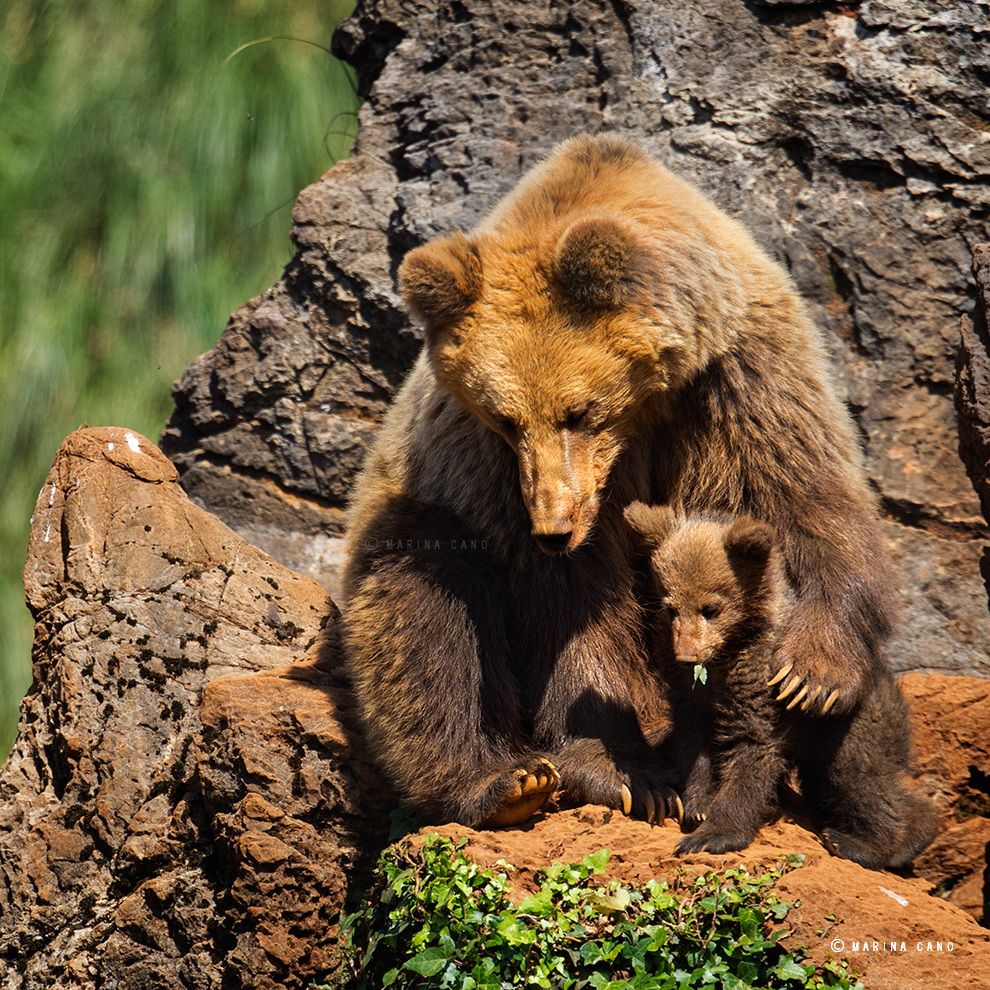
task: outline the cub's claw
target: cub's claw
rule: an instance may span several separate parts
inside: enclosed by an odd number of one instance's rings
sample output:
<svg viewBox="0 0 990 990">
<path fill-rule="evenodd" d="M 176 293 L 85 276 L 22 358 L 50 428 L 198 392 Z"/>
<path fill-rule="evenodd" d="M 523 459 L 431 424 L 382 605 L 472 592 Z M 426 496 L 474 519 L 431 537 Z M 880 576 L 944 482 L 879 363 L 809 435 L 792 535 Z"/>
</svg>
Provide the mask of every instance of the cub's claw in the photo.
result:
<svg viewBox="0 0 990 990">
<path fill-rule="evenodd" d="M 799 704 L 808 692 L 808 686 L 804 684 L 797 693 L 795 693 L 787 705 L 785 710 L 791 710 Z"/>
<path fill-rule="evenodd" d="M 682 831 L 689 833 L 694 832 L 702 823 L 706 821 L 708 816 L 706 811 L 701 811 L 693 808 L 683 812 L 680 822 Z"/>
<path fill-rule="evenodd" d="M 822 692 L 821 686 L 814 686 L 809 692 L 800 706 L 800 711 L 808 711 Z"/>
</svg>

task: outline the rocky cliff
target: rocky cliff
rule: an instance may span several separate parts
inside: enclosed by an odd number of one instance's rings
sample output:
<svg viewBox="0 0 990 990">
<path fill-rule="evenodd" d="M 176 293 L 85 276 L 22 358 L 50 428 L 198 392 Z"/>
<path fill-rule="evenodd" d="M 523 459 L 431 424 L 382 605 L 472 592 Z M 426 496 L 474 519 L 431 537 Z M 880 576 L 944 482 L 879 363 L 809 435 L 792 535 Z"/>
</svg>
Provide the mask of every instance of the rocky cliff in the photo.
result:
<svg viewBox="0 0 990 990">
<path fill-rule="evenodd" d="M 36 620 L 33 687 L 23 703 L 18 739 L 0 777 L 0 987 L 202 988 L 304 986 L 305 975 L 334 968 L 337 920 L 352 872 L 387 836 L 388 791 L 353 741 L 347 721 L 348 699 L 336 676 L 335 609 L 322 587 L 274 562 L 190 501 L 179 486 L 177 471 L 153 444 L 127 429 L 77 431 L 63 443 L 36 505 L 25 577 L 28 601 Z"/>
<path fill-rule="evenodd" d="M 766 0 L 453 0 L 365 0 L 335 38 L 335 50 L 356 68 L 364 104 L 355 154 L 301 194 L 293 217 L 296 256 L 277 285 L 236 312 L 217 346 L 193 365 L 176 389 L 176 412 L 162 441 L 193 497 L 273 556 L 335 588 L 342 506 L 368 441 L 420 345 L 394 295 L 394 270 L 405 251 L 438 232 L 472 225 L 552 144 L 580 130 L 610 129 L 637 139 L 752 227 L 762 244 L 788 267 L 825 332 L 838 377 L 861 431 L 871 479 L 880 496 L 907 616 L 893 656 L 897 668 L 990 673 L 990 613 L 979 561 L 989 533 L 959 455 L 952 392 L 960 315 L 971 308 L 970 247 L 985 236 L 990 189 L 988 0 L 867 0 L 861 3 L 773 3 Z"/>
</svg>

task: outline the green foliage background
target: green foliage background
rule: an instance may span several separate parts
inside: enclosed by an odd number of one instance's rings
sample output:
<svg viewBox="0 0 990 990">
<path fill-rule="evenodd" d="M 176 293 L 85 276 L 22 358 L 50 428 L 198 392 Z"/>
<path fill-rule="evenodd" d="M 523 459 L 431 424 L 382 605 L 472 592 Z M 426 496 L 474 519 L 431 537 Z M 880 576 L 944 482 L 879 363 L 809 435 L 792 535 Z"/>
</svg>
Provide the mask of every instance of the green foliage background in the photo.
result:
<svg viewBox="0 0 990 990">
<path fill-rule="evenodd" d="M 127 425 L 155 439 L 170 410 L 169 386 L 191 360 L 215 341 L 232 309 L 273 282 L 290 256 L 290 210 L 295 193 L 348 153 L 356 130 L 356 103 L 350 71 L 327 52 L 334 25 L 351 11 L 353 0 L 302 0 L 293 4 L 248 0 L 215 5 L 197 0 L 7 0 L 0 8 L 0 472 L 0 759 L 7 754 L 16 726 L 16 705 L 29 684 L 31 621 L 22 599 L 21 574 L 32 505 L 61 438 L 79 425 Z M 248 47 L 226 60 L 240 45 L 274 34 L 310 41 L 272 40 Z"/>
</svg>

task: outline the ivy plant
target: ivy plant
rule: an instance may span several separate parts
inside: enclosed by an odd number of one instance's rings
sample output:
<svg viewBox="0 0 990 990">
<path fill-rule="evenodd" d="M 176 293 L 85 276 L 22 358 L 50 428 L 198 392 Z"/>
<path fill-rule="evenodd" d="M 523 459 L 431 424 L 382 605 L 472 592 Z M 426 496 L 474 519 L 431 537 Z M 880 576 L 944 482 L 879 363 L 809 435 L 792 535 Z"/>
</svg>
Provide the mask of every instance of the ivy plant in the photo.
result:
<svg viewBox="0 0 990 990">
<path fill-rule="evenodd" d="M 729 990 L 789 988 L 862 990 L 863 986 L 841 961 L 830 960 L 816 967 L 798 950 L 782 946 L 790 904 L 778 897 L 773 888 L 782 874 L 802 862 L 798 855 L 757 876 L 742 867 L 692 876 L 682 872 L 669 880 L 651 880 L 640 886 L 604 881 L 609 852 L 603 849 L 575 864 L 555 864 L 535 876 L 535 891 L 514 901 L 506 863 L 499 869 L 482 869 L 464 854 L 464 845 L 434 834 L 418 845 L 403 842 L 385 849 L 360 907 L 341 922 L 347 960 L 346 974 L 336 985 L 361 990 L 421 988 L 443 990 L 512 990 L 526 986 L 567 990 L 673 990 L 683 988 L 719 988 Z"/>
</svg>

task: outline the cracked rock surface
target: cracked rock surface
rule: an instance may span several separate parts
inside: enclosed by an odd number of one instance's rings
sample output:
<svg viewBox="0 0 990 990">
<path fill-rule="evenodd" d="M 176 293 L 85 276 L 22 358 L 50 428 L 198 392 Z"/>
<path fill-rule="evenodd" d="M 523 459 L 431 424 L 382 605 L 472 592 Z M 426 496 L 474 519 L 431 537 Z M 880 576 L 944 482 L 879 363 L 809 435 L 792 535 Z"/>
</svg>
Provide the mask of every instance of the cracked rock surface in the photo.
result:
<svg viewBox="0 0 990 990">
<path fill-rule="evenodd" d="M 124 429 L 89 429 L 71 434 L 60 448 L 35 508 L 25 578 L 28 601 L 35 617 L 34 685 L 24 701 L 17 743 L 0 776 L 0 986 L 14 988 L 303 987 L 309 975 L 335 966 L 336 922 L 354 866 L 385 837 L 387 796 L 347 730 L 348 699 L 335 674 L 335 607 L 319 585 L 271 560 L 188 499 L 171 464 L 150 441 Z"/>
<path fill-rule="evenodd" d="M 365 0 L 335 38 L 335 50 L 356 68 L 364 103 L 355 153 L 299 196 L 294 215 L 295 257 L 275 287 L 236 311 L 216 348 L 196 361 L 175 389 L 176 410 L 162 441 L 190 493 L 257 545 L 336 590 L 343 503 L 369 439 L 420 345 L 394 294 L 394 273 L 404 251 L 441 231 L 470 226 L 554 143 L 581 130 L 610 129 L 641 140 L 668 165 L 699 184 L 726 210 L 747 222 L 764 246 L 788 267 L 824 330 L 839 381 L 863 435 L 869 475 L 879 494 L 906 609 L 892 658 L 897 669 L 990 673 L 990 613 L 979 561 L 990 536 L 959 454 L 952 393 L 960 316 L 971 307 L 970 247 L 985 236 L 990 194 L 990 0 L 871 0 L 850 4 L 761 0 L 441 0 Z"/>
<path fill-rule="evenodd" d="M 960 344 L 957 357 L 955 398 L 959 421 L 959 444 L 960 454 L 979 497 L 984 516 L 990 520 L 990 329 L 990 243 L 974 245 L 972 269 L 976 285 L 976 303 L 972 315 L 964 315 L 960 322 Z M 984 549 L 981 565 L 985 582 L 990 589 L 990 547 Z"/>
</svg>

